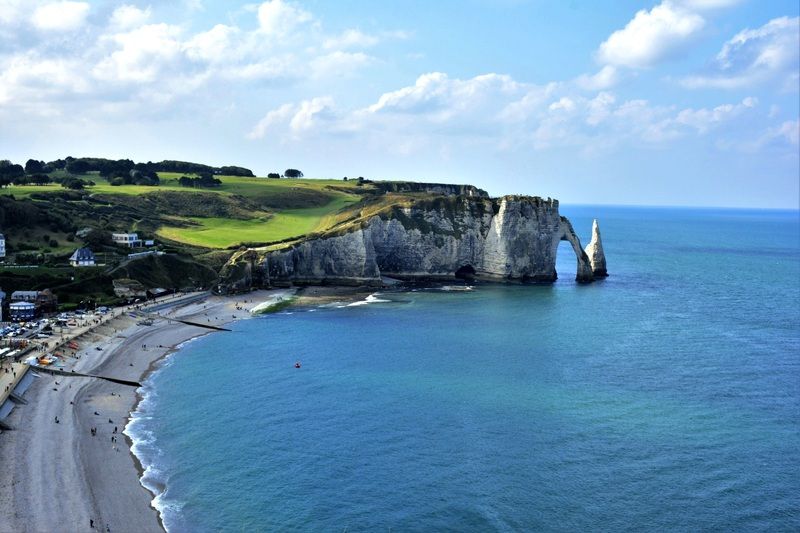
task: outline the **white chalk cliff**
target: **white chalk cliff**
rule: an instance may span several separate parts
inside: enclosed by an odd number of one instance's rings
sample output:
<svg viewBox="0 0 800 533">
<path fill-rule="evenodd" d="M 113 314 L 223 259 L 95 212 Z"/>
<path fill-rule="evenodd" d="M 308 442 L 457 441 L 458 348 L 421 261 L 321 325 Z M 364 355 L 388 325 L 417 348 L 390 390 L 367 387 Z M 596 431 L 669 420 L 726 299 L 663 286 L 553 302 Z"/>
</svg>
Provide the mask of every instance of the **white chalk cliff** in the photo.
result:
<svg viewBox="0 0 800 533">
<path fill-rule="evenodd" d="M 231 290 L 240 290 L 251 285 L 310 284 L 379 284 L 382 276 L 411 280 L 451 280 L 458 277 L 497 281 L 534 282 L 551 282 L 557 279 L 555 266 L 557 249 L 561 240 L 569 241 L 576 256 L 578 282 L 586 283 L 595 280 L 595 271 L 605 276 L 605 264 L 596 223 L 591 256 L 585 253 L 570 222 L 559 214 L 557 200 L 523 196 L 505 196 L 497 199 L 463 195 L 416 198 L 408 204 L 390 206 L 369 217 L 363 217 L 321 235 L 304 239 L 277 250 L 253 249 L 236 253 L 223 271 L 223 285 Z"/>
</svg>

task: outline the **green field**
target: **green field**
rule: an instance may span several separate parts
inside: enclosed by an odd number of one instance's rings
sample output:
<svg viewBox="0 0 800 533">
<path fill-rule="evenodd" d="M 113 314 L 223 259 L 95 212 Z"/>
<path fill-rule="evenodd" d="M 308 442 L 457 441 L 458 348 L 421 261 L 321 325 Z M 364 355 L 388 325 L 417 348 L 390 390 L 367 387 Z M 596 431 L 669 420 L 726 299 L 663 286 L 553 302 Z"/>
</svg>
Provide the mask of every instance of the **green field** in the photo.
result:
<svg viewBox="0 0 800 533">
<path fill-rule="evenodd" d="M 123 185 L 112 186 L 99 176 L 90 174 L 81 177 L 95 181 L 96 185 L 87 187 L 84 192 L 93 195 L 122 195 L 129 196 L 171 191 L 186 193 L 214 193 L 235 198 L 241 196 L 253 201 L 260 206 L 261 211 L 248 220 L 228 218 L 172 217 L 189 225 L 161 225 L 156 235 L 168 240 L 189 245 L 210 248 L 226 248 L 245 243 L 268 243 L 301 236 L 310 232 L 322 230 L 340 209 L 359 200 L 357 183 L 337 180 L 252 178 L 232 176 L 218 176 L 223 183 L 219 188 L 190 188 L 179 186 L 178 179 L 184 174 L 178 173 L 158 173 L 162 183 L 158 186 Z M 58 183 L 43 186 L 27 185 L 8 187 L 0 190 L 0 194 L 13 195 L 18 199 L 26 198 L 36 193 L 53 193 L 66 190 Z"/>
<path fill-rule="evenodd" d="M 191 227 L 162 226 L 157 233 L 160 237 L 192 245 L 210 248 L 225 248 L 245 243 L 267 243 L 279 241 L 324 229 L 321 225 L 326 216 L 352 203 L 357 199 L 341 194 L 326 206 L 314 208 L 283 210 L 266 219 L 239 220 L 220 218 L 204 218 L 194 217 L 185 219 L 196 225 Z"/>
<path fill-rule="evenodd" d="M 178 173 L 158 173 L 162 183 L 158 186 L 125 185 L 113 186 L 97 175 L 83 175 L 79 177 L 95 181 L 96 185 L 88 187 L 84 190 L 90 194 L 116 194 L 135 195 L 165 190 L 172 191 L 193 192 L 197 191 L 214 192 L 225 194 L 235 194 L 253 198 L 266 198 L 295 193 L 302 190 L 323 191 L 330 186 L 357 190 L 355 182 L 351 181 L 346 182 L 338 180 L 314 179 L 282 179 L 252 178 L 233 176 L 216 176 L 223 182 L 220 187 L 208 189 L 196 189 L 179 186 L 178 179 L 184 174 Z M 59 184 L 39 185 L 11 185 L 6 188 L 0 188 L 0 194 L 13 195 L 17 198 L 24 198 L 33 193 L 56 192 L 66 190 Z"/>
</svg>

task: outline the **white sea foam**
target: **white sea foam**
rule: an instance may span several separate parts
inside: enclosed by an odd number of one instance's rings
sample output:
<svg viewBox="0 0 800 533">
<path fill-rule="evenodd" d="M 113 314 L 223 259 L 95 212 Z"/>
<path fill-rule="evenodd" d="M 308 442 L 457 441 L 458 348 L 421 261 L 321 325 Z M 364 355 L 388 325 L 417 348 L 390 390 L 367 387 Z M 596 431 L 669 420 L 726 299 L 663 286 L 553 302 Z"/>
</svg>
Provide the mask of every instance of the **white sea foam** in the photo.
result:
<svg viewBox="0 0 800 533">
<path fill-rule="evenodd" d="M 375 293 L 368 296 L 363 300 L 358 301 L 343 305 L 336 306 L 337 308 L 354 307 L 366 305 L 376 303 L 388 303 L 392 300 L 378 298 L 379 293 Z"/>
</svg>

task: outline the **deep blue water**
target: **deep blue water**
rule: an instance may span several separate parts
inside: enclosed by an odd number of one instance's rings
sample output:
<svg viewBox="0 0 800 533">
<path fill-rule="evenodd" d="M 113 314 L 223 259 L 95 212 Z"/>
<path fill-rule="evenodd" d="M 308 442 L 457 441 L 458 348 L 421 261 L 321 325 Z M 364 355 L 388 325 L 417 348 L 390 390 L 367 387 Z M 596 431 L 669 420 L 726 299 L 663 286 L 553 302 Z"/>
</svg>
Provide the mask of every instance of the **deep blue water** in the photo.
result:
<svg viewBox="0 0 800 533">
<path fill-rule="evenodd" d="M 575 261 L 566 243 L 561 245 L 558 268 L 562 279 L 550 286 L 478 285 L 473 292 L 414 291 L 379 294 L 390 302 L 271 315 L 234 324 L 235 332 L 207 336 L 189 343 L 148 380 L 142 409 L 128 429 L 138 441 L 137 452 L 148 467 L 147 483 L 167 488 L 157 501 L 170 531 L 355 531 L 684 530 L 795 531 L 800 529 L 800 218 L 796 212 L 591 207 L 562 207 L 586 243 L 593 215 L 599 217 L 611 278 L 585 287 L 574 283 Z"/>
</svg>

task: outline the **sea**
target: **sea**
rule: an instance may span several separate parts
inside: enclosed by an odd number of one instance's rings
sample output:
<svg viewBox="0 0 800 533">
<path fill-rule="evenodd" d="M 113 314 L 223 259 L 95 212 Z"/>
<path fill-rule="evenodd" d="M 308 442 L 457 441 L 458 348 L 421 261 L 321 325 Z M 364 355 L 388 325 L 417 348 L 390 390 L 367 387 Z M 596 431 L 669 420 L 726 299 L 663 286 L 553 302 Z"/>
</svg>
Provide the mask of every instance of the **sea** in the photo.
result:
<svg viewBox="0 0 800 533">
<path fill-rule="evenodd" d="M 154 502 L 169 532 L 244 531 L 800 531 L 800 215 L 799 211 L 561 206 L 587 244 L 593 217 L 599 220 L 610 278 L 588 285 L 575 284 L 576 258 L 566 242 L 559 249 L 557 283 L 545 285 L 470 285 L 380 291 L 363 300 L 281 312 L 232 323 L 232 332 L 207 335 L 187 343 L 144 382 L 143 399 L 126 430 L 146 471 L 142 483 L 159 493 Z"/>
</svg>

